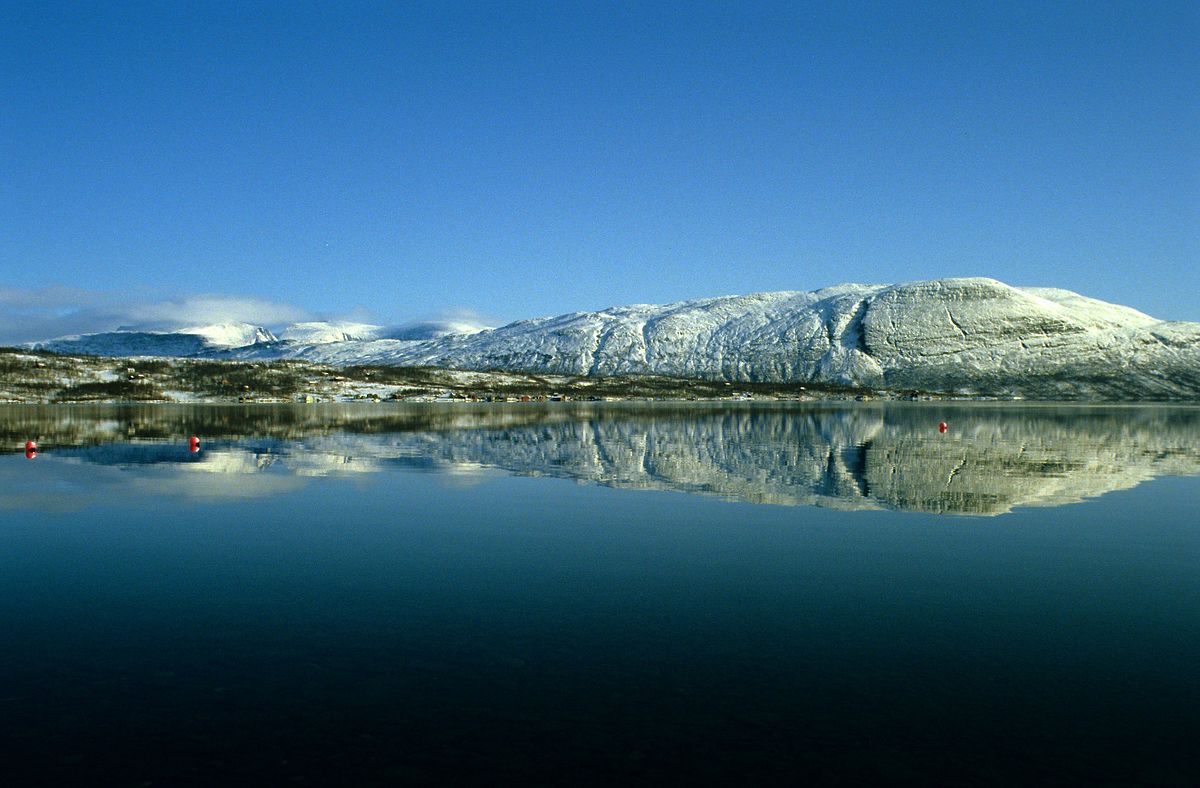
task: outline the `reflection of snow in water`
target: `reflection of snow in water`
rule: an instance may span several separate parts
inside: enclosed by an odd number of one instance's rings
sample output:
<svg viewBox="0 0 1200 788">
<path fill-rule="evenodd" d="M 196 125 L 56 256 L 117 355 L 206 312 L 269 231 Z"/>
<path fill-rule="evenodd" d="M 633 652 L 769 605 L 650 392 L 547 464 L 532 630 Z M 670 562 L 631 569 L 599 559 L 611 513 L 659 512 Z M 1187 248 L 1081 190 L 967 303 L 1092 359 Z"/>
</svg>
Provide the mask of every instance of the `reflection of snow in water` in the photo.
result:
<svg viewBox="0 0 1200 788">
<path fill-rule="evenodd" d="M 285 494 L 303 488 L 307 482 L 301 477 L 283 474 L 246 472 L 226 473 L 187 473 L 177 468 L 175 473 L 136 476 L 128 483 L 142 494 L 194 499 L 221 500 L 251 499 Z"/>
<path fill-rule="evenodd" d="M 190 497 L 234 498 L 277 494 L 301 487 L 307 477 L 359 476 L 405 470 L 433 471 L 456 485 L 479 479 L 491 468 L 523 475 L 553 476 L 623 488 L 676 490 L 751 502 L 858 509 L 893 509 L 972 514 L 998 514 L 1019 506 L 1055 506 L 1126 488 L 1161 474 L 1200 474 L 1200 410 L 1131 407 L 1118 410 L 961 408 L 947 418 L 954 427 L 944 436 L 936 430 L 943 408 L 821 408 L 653 410 L 559 411 L 538 410 L 458 413 L 448 422 L 391 431 L 375 424 L 369 434 L 348 431 L 281 438 L 207 440 L 200 455 L 189 455 L 173 444 L 112 443 L 69 450 L 50 460 L 61 470 L 71 463 L 110 468 L 118 474 L 103 482 L 145 485 L 148 490 Z M 68 474 L 59 479 L 61 494 L 78 495 L 79 481 Z M 0 506 L 19 506 L 5 484 Z M 120 436 L 124 427 L 108 418 L 104 428 Z M 0 478 L 16 473 L 10 462 L 0 466 Z M 73 425 L 95 434 L 100 424 Z"/>
<path fill-rule="evenodd" d="M 187 472 L 200 472 L 222 474 L 249 474 L 261 472 L 275 463 L 276 458 L 268 454 L 258 454 L 242 450 L 224 448 L 202 451 L 197 461 L 181 464 L 181 469 Z"/>
</svg>

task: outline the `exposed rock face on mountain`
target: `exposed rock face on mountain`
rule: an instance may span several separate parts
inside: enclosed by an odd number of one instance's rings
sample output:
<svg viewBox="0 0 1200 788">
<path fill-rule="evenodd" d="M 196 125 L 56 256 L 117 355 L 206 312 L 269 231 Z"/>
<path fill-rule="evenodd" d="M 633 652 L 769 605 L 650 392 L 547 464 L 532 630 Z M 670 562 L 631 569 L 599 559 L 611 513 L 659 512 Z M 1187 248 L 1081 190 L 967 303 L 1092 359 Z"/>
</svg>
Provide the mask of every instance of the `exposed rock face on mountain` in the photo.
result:
<svg viewBox="0 0 1200 788">
<path fill-rule="evenodd" d="M 596 376 L 642 374 L 735 381 L 818 382 L 864 387 L 1053 399 L 1200 399 L 1200 324 L 1162 322 L 1129 308 L 1096 301 L 1065 290 L 1012 287 L 991 279 L 945 279 L 890 286 L 844 285 L 813 292 L 786 292 L 706 299 L 659 306 L 637 305 L 516 322 L 493 330 L 424 338 L 381 338 L 319 343 L 269 342 L 238 348 L 204 350 L 207 355 L 248 359 L 299 357 L 327 363 L 413 365 L 482 370 L 493 369 Z"/>
</svg>

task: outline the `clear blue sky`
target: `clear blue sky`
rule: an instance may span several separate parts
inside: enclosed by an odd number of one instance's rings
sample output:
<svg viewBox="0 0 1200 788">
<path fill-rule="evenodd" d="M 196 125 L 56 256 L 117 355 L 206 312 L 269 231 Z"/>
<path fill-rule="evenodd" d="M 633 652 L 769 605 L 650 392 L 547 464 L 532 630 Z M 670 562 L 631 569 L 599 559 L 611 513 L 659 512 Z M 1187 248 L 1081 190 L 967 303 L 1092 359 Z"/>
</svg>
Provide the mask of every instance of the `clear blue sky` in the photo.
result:
<svg viewBox="0 0 1200 788">
<path fill-rule="evenodd" d="M 500 321 L 618 304 L 865 282 L 986 274 L 1017 285 L 1061 286 L 1171 319 L 1200 320 L 1200 3 L 1184 2 L 747 3 L 663 2 L 2 3 L 0 14 L 0 306 L 41 329 L 75 309 L 118 316 L 128 303 L 182 303 L 199 294 L 278 304 L 278 315 L 357 316 L 387 323 L 467 309 Z"/>
</svg>

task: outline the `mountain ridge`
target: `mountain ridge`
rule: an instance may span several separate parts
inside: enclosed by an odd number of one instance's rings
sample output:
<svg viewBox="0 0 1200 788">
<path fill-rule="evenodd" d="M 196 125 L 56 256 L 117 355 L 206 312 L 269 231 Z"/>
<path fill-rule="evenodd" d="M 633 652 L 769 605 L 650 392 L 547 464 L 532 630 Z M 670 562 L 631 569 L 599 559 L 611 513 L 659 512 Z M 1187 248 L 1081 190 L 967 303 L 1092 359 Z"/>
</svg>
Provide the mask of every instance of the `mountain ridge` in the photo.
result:
<svg viewBox="0 0 1200 788">
<path fill-rule="evenodd" d="M 1077 399 L 1200 399 L 1200 324 L 1157 320 L 1136 310 L 1056 288 L 1018 288 L 987 278 L 954 278 L 885 285 L 842 284 L 813 291 L 766 292 L 683 301 L 665 305 L 637 304 L 523 320 L 483 331 L 409 339 L 375 337 L 329 342 L 264 341 L 237 347 L 211 345 L 190 353 L 197 356 L 249 360 L 296 358 L 343 366 L 366 364 L 600 376 L 654 375 L 740 382 L 815 382 L 864 388 L 922 390 L 974 395 Z M 36 345 L 55 351 L 54 341 Z"/>
</svg>

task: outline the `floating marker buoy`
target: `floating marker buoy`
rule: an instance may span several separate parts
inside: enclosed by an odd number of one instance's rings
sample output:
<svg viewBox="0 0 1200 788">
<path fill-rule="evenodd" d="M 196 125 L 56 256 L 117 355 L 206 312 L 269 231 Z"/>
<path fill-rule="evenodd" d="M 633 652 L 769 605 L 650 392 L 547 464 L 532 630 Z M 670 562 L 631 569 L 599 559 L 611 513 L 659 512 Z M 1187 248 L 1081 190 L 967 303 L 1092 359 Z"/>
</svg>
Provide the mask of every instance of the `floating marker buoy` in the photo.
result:
<svg viewBox="0 0 1200 788">
<path fill-rule="evenodd" d="M 946 433 L 948 429 L 948 426 L 946 422 L 943 421 L 939 423 L 938 428 L 939 433 Z"/>
<path fill-rule="evenodd" d="M 25 443 L 25 447 L 26 451 L 36 451 L 37 447 L 37 443 L 31 440 L 27 440 Z"/>
<path fill-rule="evenodd" d="M 27 448 L 25 451 L 25 458 L 31 460 L 36 458 L 38 453 L 35 448 Z"/>
<path fill-rule="evenodd" d="M 200 446 L 200 442 L 199 437 L 192 435 L 189 440 L 189 451 L 192 453 L 198 453 Z"/>
</svg>

